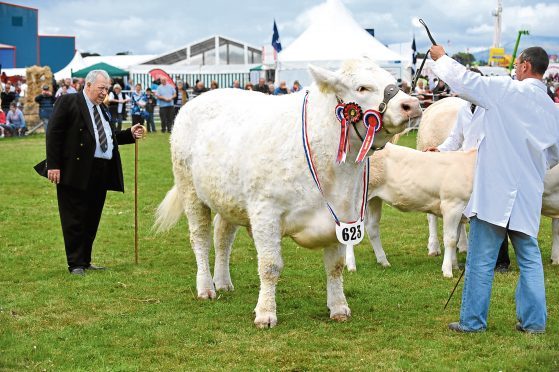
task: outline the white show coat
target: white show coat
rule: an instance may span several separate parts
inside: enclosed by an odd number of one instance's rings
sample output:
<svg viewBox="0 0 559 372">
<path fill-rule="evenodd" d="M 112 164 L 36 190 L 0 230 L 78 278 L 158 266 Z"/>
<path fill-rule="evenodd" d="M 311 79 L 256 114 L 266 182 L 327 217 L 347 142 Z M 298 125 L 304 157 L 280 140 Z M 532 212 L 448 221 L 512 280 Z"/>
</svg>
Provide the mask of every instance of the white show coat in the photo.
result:
<svg viewBox="0 0 559 372">
<path fill-rule="evenodd" d="M 508 77 L 484 77 L 469 71 L 463 66 L 446 55 L 437 60 L 433 67 L 434 73 L 467 100 L 486 109 L 481 123 L 482 131 L 479 147 L 472 195 L 464 213 L 468 218 L 475 215 L 482 220 L 503 227 L 509 226 L 511 230 L 522 232 L 537 238 L 540 220 L 544 176 L 547 169 L 559 162 L 559 112 L 547 95 L 545 86 L 541 81 L 530 78 L 521 81 L 513 80 Z"/>
<path fill-rule="evenodd" d="M 437 147 L 441 152 L 454 151 L 467 151 L 478 147 L 480 139 L 482 136 L 482 125 L 484 113 L 484 109 L 477 106 L 476 105 L 474 113 L 471 112 L 471 104 L 466 100 L 458 112 L 457 119 L 447 139 L 442 144 Z"/>
</svg>

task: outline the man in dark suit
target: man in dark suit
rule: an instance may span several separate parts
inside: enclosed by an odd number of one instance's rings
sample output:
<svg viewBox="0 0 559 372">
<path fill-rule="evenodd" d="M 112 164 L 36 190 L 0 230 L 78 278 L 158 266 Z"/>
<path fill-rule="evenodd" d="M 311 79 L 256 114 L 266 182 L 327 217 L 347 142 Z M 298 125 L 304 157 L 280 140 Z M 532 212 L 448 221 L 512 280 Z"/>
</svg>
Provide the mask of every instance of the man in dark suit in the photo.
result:
<svg viewBox="0 0 559 372">
<path fill-rule="evenodd" d="M 36 170 L 57 185 L 57 196 L 69 272 L 74 275 L 85 275 L 85 270 L 101 270 L 105 268 L 91 264 L 92 247 L 97 231 L 105 200 L 107 190 L 124 191 L 124 186 L 120 155 L 118 149 L 118 144 L 131 144 L 143 136 L 143 127 L 139 124 L 123 131 L 115 131 L 103 102 L 108 93 L 110 85 L 110 78 L 104 70 L 93 70 L 86 77 L 83 92 L 61 96 L 57 101 L 48 127 L 47 140 L 47 159 L 36 166 Z"/>
</svg>

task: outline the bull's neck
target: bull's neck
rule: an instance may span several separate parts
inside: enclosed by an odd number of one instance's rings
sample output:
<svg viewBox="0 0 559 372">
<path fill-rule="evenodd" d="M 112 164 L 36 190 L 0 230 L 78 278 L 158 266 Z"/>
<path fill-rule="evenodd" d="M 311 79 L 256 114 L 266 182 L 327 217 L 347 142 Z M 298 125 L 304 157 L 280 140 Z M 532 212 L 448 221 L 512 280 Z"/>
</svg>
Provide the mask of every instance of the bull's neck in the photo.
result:
<svg viewBox="0 0 559 372">
<path fill-rule="evenodd" d="M 360 185 L 364 164 L 355 162 L 361 144 L 355 142 L 355 138 L 350 144 L 350 151 L 348 151 L 345 163 L 337 164 L 336 159 L 340 138 L 341 126 L 335 115 L 335 108 L 338 102 L 335 95 L 331 93 L 325 94 L 316 90 L 309 92 L 307 111 L 307 128 L 309 143 L 311 148 L 314 164 L 324 190 L 327 195 L 339 198 L 341 195 L 331 195 L 343 191 L 344 199 L 354 199 L 348 196 L 354 193 L 358 194 L 362 188 L 355 186 Z M 350 138 L 357 137 L 351 127 L 350 132 Z"/>
</svg>

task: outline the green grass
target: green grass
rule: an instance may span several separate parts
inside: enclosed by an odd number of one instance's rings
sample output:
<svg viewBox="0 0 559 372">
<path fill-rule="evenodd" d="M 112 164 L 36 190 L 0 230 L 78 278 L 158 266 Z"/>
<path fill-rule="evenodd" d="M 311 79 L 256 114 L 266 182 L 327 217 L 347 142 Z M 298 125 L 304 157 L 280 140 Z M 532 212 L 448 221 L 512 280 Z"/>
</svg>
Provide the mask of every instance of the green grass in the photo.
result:
<svg viewBox="0 0 559 372">
<path fill-rule="evenodd" d="M 245 230 L 240 230 L 233 249 L 231 269 L 235 292 L 220 293 L 215 301 L 197 301 L 195 287 L 196 265 L 189 243 L 185 218 L 169 233 L 157 236 L 150 232 L 154 210 L 172 184 L 168 136 L 158 133 L 141 142 L 139 166 L 140 264 L 134 265 L 133 238 L 133 145 L 121 148 L 127 193 L 109 193 L 94 250 L 94 263 L 110 266 L 110 271 L 89 274 L 83 278 L 70 276 L 67 272 L 54 186 L 34 173 L 32 166 L 44 157 L 44 136 L 0 140 L 1 185 L 0 202 L 0 370 L 94 371 L 201 370 L 425 370 L 559 370 L 559 267 L 550 265 L 550 220 L 543 217 L 540 239 L 546 277 L 549 319 L 547 333 L 538 337 L 515 332 L 514 289 L 518 275 L 515 264 L 511 273 L 496 275 L 487 333 L 465 335 L 447 331 L 447 323 L 458 319 L 462 284 L 446 311 L 443 306 L 456 280 L 444 280 L 441 271 L 442 257 L 427 257 L 428 230 L 425 215 L 416 213 L 405 214 L 385 206 L 381 227 L 384 246 L 392 266 L 386 270 L 377 265 L 368 241 L 356 247 L 357 273 L 345 273 L 345 292 L 353 314 L 349 322 L 341 323 L 331 322 L 326 305 L 325 277 L 321 252 L 302 249 L 288 239 L 283 240 L 284 269 L 277 290 L 278 326 L 270 331 L 254 328 L 252 311 L 256 303 L 259 285 L 254 247 Z M 414 146 L 415 135 L 403 137 L 400 144 Z"/>
</svg>

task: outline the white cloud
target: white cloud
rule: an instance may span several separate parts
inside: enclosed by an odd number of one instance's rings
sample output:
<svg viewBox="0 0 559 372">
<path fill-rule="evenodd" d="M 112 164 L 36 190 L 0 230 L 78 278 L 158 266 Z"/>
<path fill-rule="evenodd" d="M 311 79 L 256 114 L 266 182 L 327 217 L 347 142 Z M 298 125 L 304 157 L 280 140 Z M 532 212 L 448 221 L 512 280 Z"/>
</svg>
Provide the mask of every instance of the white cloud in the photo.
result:
<svg viewBox="0 0 559 372">
<path fill-rule="evenodd" d="M 472 27 L 467 29 L 466 32 L 468 34 L 475 35 L 493 33 L 494 31 L 494 25 L 483 24 L 481 25 Z"/>
</svg>

